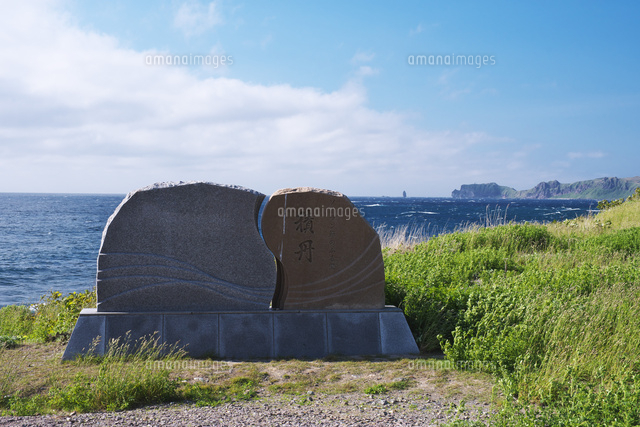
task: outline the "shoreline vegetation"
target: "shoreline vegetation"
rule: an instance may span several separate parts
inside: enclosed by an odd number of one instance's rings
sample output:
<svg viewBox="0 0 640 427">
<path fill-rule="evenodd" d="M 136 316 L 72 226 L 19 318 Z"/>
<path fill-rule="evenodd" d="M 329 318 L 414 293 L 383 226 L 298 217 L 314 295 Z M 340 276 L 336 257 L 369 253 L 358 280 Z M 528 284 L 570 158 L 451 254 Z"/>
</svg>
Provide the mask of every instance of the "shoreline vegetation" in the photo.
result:
<svg viewBox="0 0 640 427">
<path fill-rule="evenodd" d="M 245 362 L 187 358 L 179 348 L 163 349 L 151 337 L 130 356 L 126 339 L 104 357 L 87 357 L 63 363 L 59 359 L 82 307 L 95 307 L 95 292 L 89 291 L 64 296 L 57 291 L 45 296 L 37 306 L 6 306 L 0 309 L 0 413 L 4 416 L 75 413 L 123 410 L 168 402 L 214 407 L 224 404 L 242 405 L 248 402 L 281 400 L 301 406 L 319 404 L 330 395 L 332 404 L 352 401 L 366 411 L 377 411 L 373 402 L 382 401 L 391 412 L 427 414 L 429 401 L 448 401 L 447 416 L 438 421 L 456 426 L 607 425 L 623 426 L 640 425 L 640 288 L 640 189 L 629 198 L 600 204 L 598 214 L 547 224 L 507 222 L 501 212 L 488 212 L 484 224 L 471 224 L 455 232 L 428 237 L 428 229 L 411 227 L 380 232 L 386 275 L 386 302 L 402 308 L 422 353 L 418 358 L 350 358 L 330 357 L 320 360 L 284 360 Z"/>
</svg>

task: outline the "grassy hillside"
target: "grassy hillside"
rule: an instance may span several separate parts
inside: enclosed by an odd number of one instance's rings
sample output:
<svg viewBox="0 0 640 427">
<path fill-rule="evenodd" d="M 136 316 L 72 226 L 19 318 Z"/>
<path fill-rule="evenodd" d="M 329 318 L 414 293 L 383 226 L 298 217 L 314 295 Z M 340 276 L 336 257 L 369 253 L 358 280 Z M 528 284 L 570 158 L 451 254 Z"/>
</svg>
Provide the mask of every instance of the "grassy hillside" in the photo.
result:
<svg viewBox="0 0 640 427">
<path fill-rule="evenodd" d="M 599 221 L 603 224 L 606 224 L 608 228 L 615 230 L 626 229 L 640 226 L 640 209 L 638 209 L 638 203 L 625 203 L 599 213 L 596 218 Z"/>
<path fill-rule="evenodd" d="M 511 397 L 493 422 L 499 425 L 638 425 L 640 421 L 640 233 L 640 201 L 636 198 L 593 216 L 549 225 L 511 224 L 490 228 L 478 228 L 437 237 L 409 249 L 387 250 L 385 257 L 388 302 L 402 307 L 419 344 L 424 351 L 440 349 L 458 366 L 484 370 L 495 375 L 506 395 Z"/>
</svg>

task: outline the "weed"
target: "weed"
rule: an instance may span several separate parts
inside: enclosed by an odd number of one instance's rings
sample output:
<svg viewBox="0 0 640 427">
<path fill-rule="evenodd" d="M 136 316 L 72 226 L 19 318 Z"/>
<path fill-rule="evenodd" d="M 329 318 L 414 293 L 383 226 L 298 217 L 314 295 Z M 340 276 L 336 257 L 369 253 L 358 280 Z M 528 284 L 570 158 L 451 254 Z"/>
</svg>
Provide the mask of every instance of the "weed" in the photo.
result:
<svg viewBox="0 0 640 427">
<path fill-rule="evenodd" d="M 40 303 L 35 306 L 33 329 L 31 333 L 31 337 L 36 340 L 44 342 L 55 340 L 68 341 L 77 320 L 80 311 L 84 308 L 95 307 L 96 303 L 96 299 L 95 292 L 87 290 L 81 293 L 74 292 L 64 297 L 61 292 L 53 291 L 48 295 L 43 296 Z"/>
<path fill-rule="evenodd" d="M 232 401 L 251 400 L 257 396 L 257 386 L 258 384 L 254 378 L 242 377 L 237 377 L 225 384 L 220 385 L 216 384 L 211 385 L 193 384 L 188 384 L 182 388 L 181 393 L 183 399 L 195 402 L 197 406 L 215 406 Z"/>
<path fill-rule="evenodd" d="M 388 392 L 386 385 L 382 384 L 377 384 L 379 385 L 370 386 L 365 388 L 364 391 L 365 394 L 374 395 L 380 394 L 384 394 Z"/>
<path fill-rule="evenodd" d="M 146 369 L 142 363 L 126 363 L 119 361 L 109 361 L 101 364 L 97 378 L 91 378 L 81 374 L 76 377 L 72 385 L 64 388 L 53 388 L 49 393 L 49 403 L 52 408 L 65 410 L 82 412 L 104 410 L 110 411 L 127 409 L 149 403 L 156 403 L 176 400 L 178 382 L 169 378 L 167 370 L 154 370 Z"/>
</svg>

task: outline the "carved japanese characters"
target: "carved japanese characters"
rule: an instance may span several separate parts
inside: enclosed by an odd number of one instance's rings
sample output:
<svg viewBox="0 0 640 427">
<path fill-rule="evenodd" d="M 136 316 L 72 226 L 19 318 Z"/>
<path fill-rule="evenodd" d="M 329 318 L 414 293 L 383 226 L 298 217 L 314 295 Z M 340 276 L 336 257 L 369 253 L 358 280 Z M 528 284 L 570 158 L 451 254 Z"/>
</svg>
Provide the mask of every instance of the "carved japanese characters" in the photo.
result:
<svg viewBox="0 0 640 427">
<path fill-rule="evenodd" d="M 378 235 L 362 216 L 359 210 L 341 193 L 311 188 L 282 189 L 273 194 L 264 208 L 262 219 L 262 231 L 264 240 L 277 259 L 278 269 L 278 282 L 272 306 L 279 309 L 377 309 L 384 307 L 384 268 Z"/>
</svg>

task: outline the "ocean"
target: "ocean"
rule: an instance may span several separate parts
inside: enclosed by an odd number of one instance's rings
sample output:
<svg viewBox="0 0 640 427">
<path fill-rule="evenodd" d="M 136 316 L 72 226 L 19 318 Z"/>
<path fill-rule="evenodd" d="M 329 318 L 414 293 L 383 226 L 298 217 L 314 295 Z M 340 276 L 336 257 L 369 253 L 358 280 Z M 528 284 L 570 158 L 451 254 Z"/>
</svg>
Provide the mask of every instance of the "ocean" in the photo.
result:
<svg viewBox="0 0 640 427">
<path fill-rule="evenodd" d="M 65 294 L 93 288 L 95 282 L 97 254 L 100 246 L 102 232 L 108 218 L 125 195 L 65 194 L 32 194 L 0 193 L 0 307 L 11 304 L 30 304 L 38 302 L 41 296 L 55 289 Z M 433 235 L 453 231 L 474 223 L 484 224 L 487 217 L 518 222 L 542 222 L 559 221 L 587 214 L 596 209 L 597 200 L 465 200 L 445 198 L 350 197 L 372 226 L 390 229 L 406 225 L 421 227 L 429 234 Z"/>
</svg>

